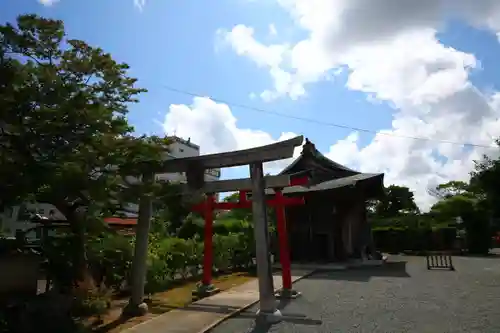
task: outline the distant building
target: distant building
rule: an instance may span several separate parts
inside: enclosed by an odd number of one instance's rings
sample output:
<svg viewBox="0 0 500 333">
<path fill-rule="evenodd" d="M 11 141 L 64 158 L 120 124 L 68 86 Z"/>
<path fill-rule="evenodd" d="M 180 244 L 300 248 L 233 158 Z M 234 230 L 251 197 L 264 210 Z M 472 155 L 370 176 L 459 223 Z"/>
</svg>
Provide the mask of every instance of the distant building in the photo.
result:
<svg viewBox="0 0 500 333">
<path fill-rule="evenodd" d="M 37 214 L 50 220 L 64 220 L 65 218 L 55 207 L 49 204 L 35 203 L 27 203 L 22 205 L 6 208 L 3 213 L 0 213 L 0 230 L 2 234 L 8 237 L 14 237 L 18 230 L 24 231 L 29 229 L 33 229 L 37 224 L 31 223 L 29 219 L 31 214 Z M 200 147 L 189 140 L 191 139 L 186 140 L 176 136 L 169 136 L 172 143 L 169 147 L 171 151 L 165 155 L 165 160 L 170 159 L 196 156 L 200 156 Z M 115 217 L 111 217 L 104 220 L 111 226 L 120 226 L 126 223 L 128 227 L 137 216 L 138 208 L 138 204 L 129 204 L 126 213 L 127 219 L 120 219 Z M 186 173 L 163 173 L 155 175 L 158 181 L 167 181 L 177 183 L 186 183 Z M 215 181 L 219 179 L 221 174 L 220 169 L 213 169 L 205 171 L 205 181 Z M 27 239 L 39 239 L 42 233 L 37 229 L 35 229 L 27 235 Z"/>
<path fill-rule="evenodd" d="M 170 152 L 166 154 L 165 159 L 169 159 L 189 157 L 198 156 L 200 155 L 200 147 L 189 140 L 191 139 L 186 140 L 176 136 L 170 136 L 169 138 L 173 143 L 169 146 Z M 169 181 L 173 182 L 186 183 L 186 177 L 185 173 L 163 173 L 161 174 L 157 174 L 157 180 Z M 210 169 L 205 171 L 205 181 L 215 181 L 219 179 L 221 174 L 220 169 Z"/>
</svg>

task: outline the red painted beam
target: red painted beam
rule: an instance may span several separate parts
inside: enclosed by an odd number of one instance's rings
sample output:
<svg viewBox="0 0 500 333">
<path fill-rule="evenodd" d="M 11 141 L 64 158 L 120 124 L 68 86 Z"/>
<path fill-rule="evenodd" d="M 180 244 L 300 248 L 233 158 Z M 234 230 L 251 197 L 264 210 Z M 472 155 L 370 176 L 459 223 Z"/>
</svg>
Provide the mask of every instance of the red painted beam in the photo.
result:
<svg viewBox="0 0 500 333">
<path fill-rule="evenodd" d="M 290 186 L 303 186 L 308 185 L 309 181 L 309 177 L 302 177 L 298 178 L 295 178 L 290 180 Z"/>
<path fill-rule="evenodd" d="M 270 199 L 266 201 L 266 205 L 270 207 L 290 206 L 297 205 L 301 205 L 305 203 L 304 199 L 295 197 L 291 198 L 283 197 L 283 199 Z M 214 202 L 212 207 L 216 210 L 221 210 L 240 209 L 251 208 L 252 202 L 248 200 L 242 202 Z M 192 210 L 198 212 L 205 212 L 206 208 L 206 203 L 202 202 L 192 207 Z"/>
</svg>

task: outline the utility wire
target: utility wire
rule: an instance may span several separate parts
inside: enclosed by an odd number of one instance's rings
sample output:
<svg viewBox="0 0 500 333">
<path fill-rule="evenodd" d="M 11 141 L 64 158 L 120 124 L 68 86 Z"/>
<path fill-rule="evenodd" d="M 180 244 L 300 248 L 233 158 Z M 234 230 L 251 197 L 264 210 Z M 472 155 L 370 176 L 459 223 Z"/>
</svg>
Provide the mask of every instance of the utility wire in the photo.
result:
<svg viewBox="0 0 500 333">
<path fill-rule="evenodd" d="M 163 88 L 169 91 L 176 93 L 194 97 L 208 97 L 212 100 L 219 103 L 223 103 L 229 106 L 277 116 L 279 117 L 297 120 L 323 126 L 338 128 L 367 133 L 407 139 L 432 142 L 463 146 L 482 148 L 494 148 L 498 149 L 498 146 L 490 146 L 471 143 L 467 143 L 444 140 L 438 140 L 429 138 L 421 137 L 408 136 L 389 133 L 379 132 L 372 130 L 362 128 L 339 124 L 321 121 L 309 118 L 290 115 L 270 110 L 263 109 L 246 105 L 208 96 L 204 96 L 191 92 L 179 89 L 166 85 L 162 85 Z"/>
</svg>

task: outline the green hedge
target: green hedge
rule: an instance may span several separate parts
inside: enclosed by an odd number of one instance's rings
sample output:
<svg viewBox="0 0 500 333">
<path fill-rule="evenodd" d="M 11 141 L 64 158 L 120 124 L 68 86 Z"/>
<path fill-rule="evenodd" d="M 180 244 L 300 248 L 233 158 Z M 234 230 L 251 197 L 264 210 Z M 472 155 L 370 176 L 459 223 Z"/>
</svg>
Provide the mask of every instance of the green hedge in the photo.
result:
<svg viewBox="0 0 500 333">
<path fill-rule="evenodd" d="M 169 286 L 176 280 L 189 277 L 198 276 L 202 267 L 203 255 L 203 240 L 198 237 L 193 239 L 169 238 L 161 240 L 157 245 L 150 248 L 150 253 L 148 261 L 148 267 L 146 289 L 146 293 L 152 293 L 156 291 L 168 289 Z M 247 232 L 239 232 L 226 235 L 214 234 L 213 239 L 214 254 L 213 261 L 213 269 L 216 271 L 227 271 L 231 269 L 237 269 L 248 268 L 253 265 L 252 260 L 255 251 L 254 248 L 253 233 Z"/>
<path fill-rule="evenodd" d="M 230 218 L 225 218 L 227 219 L 214 220 L 213 230 L 214 234 L 224 235 L 228 235 L 231 233 L 246 232 L 253 228 L 251 223 L 245 220 L 241 220 Z M 190 239 L 198 237 L 203 239 L 204 233 L 204 220 L 199 217 L 194 215 L 190 215 L 176 232 L 176 236 L 180 238 L 186 239 Z"/>
<path fill-rule="evenodd" d="M 178 231 L 178 237 L 167 237 L 158 233 L 150 234 L 146 291 L 151 292 L 167 289 L 173 281 L 199 275 L 202 266 L 203 256 L 203 224 L 195 219 L 190 219 Z M 136 237 L 125 236 L 111 232 L 105 232 L 96 236 L 89 236 L 87 240 L 87 255 L 94 279 L 99 283 L 103 282 L 105 286 L 114 290 L 119 290 L 128 284 L 133 256 L 133 245 Z M 231 220 L 225 220 L 214 223 L 213 250 L 214 255 L 213 262 L 215 271 L 223 271 L 249 268 L 252 264 L 252 259 L 255 255 L 254 234 L 252 225 L 245 221 Z M 47 242 L 42 251 L 47 261 L 46 267 L 54 283 L 61 287 L 69 287 L 75 279 L 75 272 L 72 266 L 74 255 L 74 243 L 73 235 L 69 233 L 53 237 Z"/>
<path fill-rule="evenodd" d="M 385 227 L 373 228 L 373 236 L 375 245 L 378 250 L 394 253 L 399 253 L 405 251 L 420 251 L 443 250 L 449 250 L 453 249 L 456 237 L 456 228 L 451 227 L 433 228 L 415 228 L 401 227 L 397 228 Z"/>
</svg>

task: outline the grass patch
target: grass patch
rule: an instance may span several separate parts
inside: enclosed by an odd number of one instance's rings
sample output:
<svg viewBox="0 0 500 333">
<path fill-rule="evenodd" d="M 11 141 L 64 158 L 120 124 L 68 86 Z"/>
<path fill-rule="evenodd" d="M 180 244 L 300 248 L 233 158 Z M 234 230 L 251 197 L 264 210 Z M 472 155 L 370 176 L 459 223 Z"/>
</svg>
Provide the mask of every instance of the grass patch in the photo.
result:
<svg viewBox="0 0 500 333">
<path fill-rule="evenodd" d="M 122 299 L 111 301 L 111 307 L 107 313 L 97 320 L 97 318 L 90 318 L 88 327 L 90 332 L 107 333 L 116 333 L 158 316 L 171 310 L 184 307 L 192 303 L 192 292 L 196 287 L 197 281 L 187 281 L 168 290 L 151 295 L 147 301 L 149 308 L 149 313 L 141 317 L 127 318 L 121 317 L 122 309 L 127 305 L 128 299 Z M 244 272 L 239 272 L 230 274 L 215 276 L 212 283 L 222 292 L 255 279 L 255 274 Z"/>
</svg>

